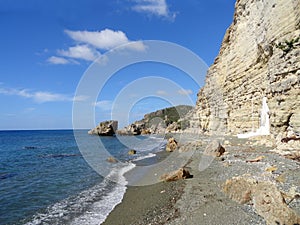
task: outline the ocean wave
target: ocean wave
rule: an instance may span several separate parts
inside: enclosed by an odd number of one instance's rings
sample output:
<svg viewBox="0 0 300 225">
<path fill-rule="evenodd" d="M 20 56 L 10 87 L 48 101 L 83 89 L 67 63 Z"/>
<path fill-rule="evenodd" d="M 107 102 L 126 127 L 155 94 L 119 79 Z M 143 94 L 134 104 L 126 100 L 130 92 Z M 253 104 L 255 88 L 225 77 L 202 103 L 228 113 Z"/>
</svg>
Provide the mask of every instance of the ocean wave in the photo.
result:
<svg viewBox="0 0 300 225">
<path fill-rule="evenodd" d="M 81 156 L 81 154 L 49 154 L 45 155 L 41 155 L 38 157 L 43 158 L 61 158 L 70 157 Z"/>
<path fill-rule="evenodd" d="M 112 170 L 102 182 L 88 189 L 83 191 L 77 195 L 58 202 L 47 208 L 45 212 L 34 215 L 31 221 L 26 223 L 26 225 L 49 224 L 67 224 L 78 225 L 85 224 L 94 225 L 103 223 L 108 215 L 114 208 L 117 205 L 121 202 L 126 191 L 126 186 L 127 182 L 124 176 L 124 174 L 134 168 L 136 164 L 131 163 L 111 169 Z"/>
<path fill-rule="evenodd" d="M 149 158 L 155 157 L 157 155 L 153 153 L 149 153 L 148 155 L 140 156 L 132 160 L 134 162 L 143 160 Z"/>
</svg>

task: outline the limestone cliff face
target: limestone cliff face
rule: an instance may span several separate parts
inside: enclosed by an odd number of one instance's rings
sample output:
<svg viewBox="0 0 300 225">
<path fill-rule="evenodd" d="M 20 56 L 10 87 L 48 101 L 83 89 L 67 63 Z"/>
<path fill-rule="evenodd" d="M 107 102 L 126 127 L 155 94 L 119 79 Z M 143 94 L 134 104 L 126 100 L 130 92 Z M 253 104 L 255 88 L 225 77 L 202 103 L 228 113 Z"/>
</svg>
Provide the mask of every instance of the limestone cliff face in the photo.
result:
<svg viewBox="0 0 300 225">
<path fill-rule="evenodd" d="M 259 115 L 263 96 L 267 97 L 270 110 L 271 133 L 275 134 L 285 131 L 290 125 L 295 131 L 300 132 L 300 11 L 300 0 L 237 0 L 233 22 L 226 32 L 219 54 L 207 73 L 205 86 L 199 92 L 194 115 L 190 122 L 192 127 L 213 133 L 225 133 L 236 134 L 257 129 L 259 125 Z"/>
</svg>

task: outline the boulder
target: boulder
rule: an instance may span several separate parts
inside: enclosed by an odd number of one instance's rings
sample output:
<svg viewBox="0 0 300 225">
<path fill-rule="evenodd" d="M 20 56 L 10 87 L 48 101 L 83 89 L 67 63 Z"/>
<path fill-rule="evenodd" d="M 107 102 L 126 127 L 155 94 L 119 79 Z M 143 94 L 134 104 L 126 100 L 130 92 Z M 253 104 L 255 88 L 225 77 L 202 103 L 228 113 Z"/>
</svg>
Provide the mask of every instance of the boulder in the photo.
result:
<svg viewBox="0 0 300 225">
<path fill-rule="evenodd" d="M 129 150 L 128 153 L 128 155 L 135 155 L 136 154 L 136 150 Z"/>
<path fill-rule="evenodd" d="M 182 179 L 192 178 L 192 176 L 189 171 L 185 168 L 181 168 L 177 170 L 167 174 L 162 175 L 160 178 L 162 180 L 167 182 L 174 181 Z"/>
<path fill-rule="evenodd" d="M 116 130 L 117 130 L 118 125 L 118 121 L 110 120 L 111 121 L 106 121 L 99 123 L 99 125 L 89 131 L 88 130 L 88 134 L 92 135 L 107 136 L 112 136 L 114 135 Z"/>
<path fill-rule="evenodd" d="M 220 141 L 214 140 L 208 144 L 203 154 L 206 155 L 217 157 L 219 157 L 225 152 L 225 148 L 218 142 Z"/>
<path fill-rule="evenodd" d="M 177 149 L 178 145 L 177 141 L 172 137 L 173 138 L 169 138 L 166 146 L 166 151 L 171 152 L 175 151 Z"/>
<path fill-rule="evenodd" d="M 240 203 L 247 203 L 252 202 L 255 209 L 258 214 L 263 217 L 268 225 L 284 224 L 289 225 L 300 224 L 300 217 L 293 210 L 289 208 L 284 199 L 282 193 L 278 189 L 274 183 L 264 181 L 258 182 L 252 178 L 240 177 L 234 177 L 233 179 L 227 180 L 223 187 L 223 191 L 228 194 L 230 198 Z"/>
</svg>

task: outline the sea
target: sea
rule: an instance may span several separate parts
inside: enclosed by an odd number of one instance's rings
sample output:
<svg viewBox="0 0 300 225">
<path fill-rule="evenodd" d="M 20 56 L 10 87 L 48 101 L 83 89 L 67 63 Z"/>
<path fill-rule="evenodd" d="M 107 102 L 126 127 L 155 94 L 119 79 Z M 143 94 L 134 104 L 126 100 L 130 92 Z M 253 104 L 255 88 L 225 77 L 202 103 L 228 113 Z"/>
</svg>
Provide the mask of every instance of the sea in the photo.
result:
<svg viewBox="0 0 300 225">
<path fill-rule="evenodd" d="M 158 152 L 165 148 L 166 141 L 161 136 L 139 136 L 101 137 L 87 134 L 87 130 L 23 130 L 21 131 L 0 131 L 0 224 L 24 224 L 28 225 L 37 224 L 98 224 L 102 224 L 115 206 L 121 202 L 126 190 L 127 181 L 124 174 L 134 168 L 138 162 L 149 160 L 153 163 Z M 111 163 L 106 160 L 109 155 L 117 159 L 118 163 Z M 135 155 L 127 154 L 130 149 L 137 150 Z"/>
</svg>

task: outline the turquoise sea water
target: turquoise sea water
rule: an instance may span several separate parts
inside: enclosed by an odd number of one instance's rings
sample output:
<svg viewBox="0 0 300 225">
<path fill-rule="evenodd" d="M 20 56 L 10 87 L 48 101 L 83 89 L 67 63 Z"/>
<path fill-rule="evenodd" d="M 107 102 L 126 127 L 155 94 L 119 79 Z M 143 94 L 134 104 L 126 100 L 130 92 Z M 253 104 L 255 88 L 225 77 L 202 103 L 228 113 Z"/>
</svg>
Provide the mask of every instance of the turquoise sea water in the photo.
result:
<svg viewBox="0 0 300 225">
<path fill-rule="evenodd" d="M 162 138 L 150 137 L 121 137 L 121 139 L 114 137 L 101 137 L 88 135 L 86 130 L 76 131 L 76 135 L 85 149 L 79 149 L 72 130 L 52 130 L 48 131 L 0 131 L 0 224 L 98 224 L 103 222 L 113 207 L 121 201 L 126 189 L 124 185 L 124 173 L 134 167 L 134 161 L 149 157 L 155 157 L 154 153 L 161 150 L 166 143 Z M 88 164 L 81 153 L 87 149 L 97 167 L 97 172 Z M 113 164 L 106 162 L 107 152 L 124 163 Z M 133 148 L 138 151 L 135 156 L 130 156 L 126 153 Z M 106 177 L 113 177 L 114 181 L 121 181 L 118 183 L 112 182 Z"/>
</svg>

